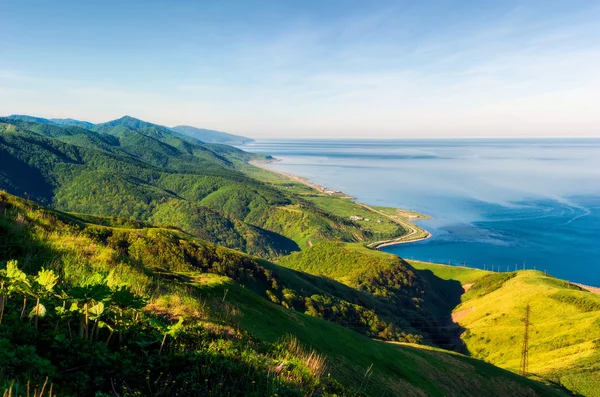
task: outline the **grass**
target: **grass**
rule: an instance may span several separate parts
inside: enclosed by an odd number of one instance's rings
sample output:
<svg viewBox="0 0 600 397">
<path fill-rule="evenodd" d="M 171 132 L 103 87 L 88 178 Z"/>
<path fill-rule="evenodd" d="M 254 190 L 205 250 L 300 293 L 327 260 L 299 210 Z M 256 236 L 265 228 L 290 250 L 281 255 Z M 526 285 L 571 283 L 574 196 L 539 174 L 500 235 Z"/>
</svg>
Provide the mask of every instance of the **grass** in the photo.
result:
<svg viewBox="0 0 600 397">
<path fill-rule="evenodd" d="M 313 196 L 306 198 L 324 210 L 348 219 L 352 216 L 357 216 L 364 219 L 355 221 L 360 227 L 373 233 L 375 237 L 381 239 L 398 237 L 406 233 L 405 229 L 396 222 L 394 222 L 348 199 L 342 198 L 338 196 L 328 195 L 321 196 Z"/>
<path fill-rule="evenodd" d="M 445 280 L 456 280 L 464 284 L 470 284 L 490 272 L 461 266 L 457 266 L 437 264 L 427 262 L 412 260 L 407 260 L 415 269 L 431 271 L 433 273 L 438 277 Z"/>
<path fill-rule="evenodd" d="M 57 217 L 42 208 L 7 195 L 2 195 L 2 214 L 0 218 L 1 260 L 16 256 L 27 271 L 34 272 L 41 266 L 49 266 L 59 273 L 66 285 L 79 285 L 90 275 L 99 272 L 106 274 L 110 285 L 127 284 L 134 292 L 148 298 L 147 313 L 173 320 L 180 316 L 186 317 L 189 325 L 203 329 L 200 335 L 184 335 L 170 345 L 172 350 L 185 341 L 199 343 L 195 354 L 208 359 L 207 367 L 194 376 L 209 379 L 208 385 L 216 385 L 223 371 L 221 365 L 233 368 L 227 381 L 240 386 L 237 392 L 232 386 L 225 390 L 231 394 L 264 395 L 284 386 L 308 395 L 322 389 L 325 395 L 350 395 L 356 391 L 371 395 L 443 396 L 447 395 L 494 396 L 565 395 L 559 391 L 476 360 L 440 350 L 433 350 L 411 345 L 397 345 L 371 339 L 325 320 L 287 309 L 269 301 L 255 292 L 252 286 L 261 282 L 262 277 L 246 255 L 190 239 L 184 234 L 172 234 L 162 229 L 115 229 L 103 226 L 113 234 L 87 235 L 81 225 L 59 221 Z M 99 371 L 94 380 L 106 386 L 108 379 Z M 151 354 L 141 357 L 130 356 L 132 360 L 146 360 L 156 356 Z M 214 386 L 208 394 L 217 395 L 224 391 Z M 389 256 L 373 250 L 374 255 L 383 259 Z M 86 374 L 80 371 L 70 373 L 81 378 Z M 136 368 L 129 365 L 134 382 Z M 354 245 L 355 250 L 370 251 L 358 245 Z M 164 361 L 156 359 L 156 368 Z M 280 281 L 290 277 L 282 275 Z M 206 267 L 210 273 L 200 270 Z M 341 382 L 345 388 L 334 382 Z"/>
<path fill-rule="evenodd" d="M 507 273 L 494 273 L 468 268 L 413 262 L 414 267 L 429 270 L 439 277 L 458 280 L 463 284 L 474 284 L 462 298 L 462 303 L 455 308 L 454 312 L 463 314 L 458 322 L 465 330 L 461 338 L 473 356 L 513 371 L 520 369 L 524 327 L 522 320 L 526 304 L 530 304 L 532 325 L 530 337 L 529 371 L 532 375 L 559 383 L 576 393 L 591 396 L 600 396 L 600 296 L 569 283 L 546 275 L 542 272 L 529 270 Z"/>
<path fill-rule="evenodd" d="M 260 340 L 277 341 L 289 334 L 293 335 L 304 345 L 314 349 L 326 358 L 327 372 L 341 381 L 371 395 L 436 396 L 458 395 L 465 396 L 491 396 L 564 395 L 559 391 L 545 386 L 537 382 L 530 381 L 480 361 L 442 350 L 409 344 L 392 344 L 370 339 L 331 323 L 299 313 L 290 311 L 270 303 L 237 286 L 228 288 L 227 301 L 238 306 L 243 314 L 241 325 Z M 205 294 L 217 297 L 223 296 L 225 288 L 217 286 L 209 288 L 198 286 Z"/>
</svg>

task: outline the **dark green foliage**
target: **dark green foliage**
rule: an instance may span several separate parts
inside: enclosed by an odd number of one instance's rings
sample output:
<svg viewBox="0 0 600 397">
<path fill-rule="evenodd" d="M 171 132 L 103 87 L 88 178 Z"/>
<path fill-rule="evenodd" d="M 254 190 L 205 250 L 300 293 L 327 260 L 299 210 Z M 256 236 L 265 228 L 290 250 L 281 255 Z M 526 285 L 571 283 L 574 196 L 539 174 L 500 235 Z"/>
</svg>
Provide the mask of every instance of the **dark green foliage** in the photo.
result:
<svg viewBox="0 0 600 397">
<path fill-rule="evenodd" d="M 284 266 L 304 272 L 328 277 L 345 284 L 361 295 L 360 302 L 364 302 L 365 306 L 372 308 L 384 318 L 391 318 L 392 327 L 388 328 L 389 323 L 382 327 L 372 327 L 370 320 L 363 320 L 359 327 L 368 328 L 367 334 L 383 339 L 416 341 L 433 343 L 447 347 L 450 343 L 451 336 L 442 325 L 448 320 L 451 307 L 444 305 L 436 288 L 418 275 L 411 266 L 400 258 L 362 247 L 331 242 L 322 242 L 300 252 L 281 258 L 278 262 Z M 330 314 L 328 301 L 322 301 L 310 307 L 318 307 Z M 393 336 L 397 325 L 407 332 L 401 337 Z M 337 292 L 352 302 L 347 291 L 341 291 Z M 429 310 L 433 306 L 438 306 L 437 310 Z M 364 319 L 373 315 L 365 314 Z M 373 317 L 375 323 L 380 319 Z"/>
<path fill-rule="evenodd" d="M 294 272 L 265 261 L 258 260 L 238 252 L 190 238 L 176 231 L 156 228 L 130 229 L 106 227 L 95 224 L 84 224 L 73 222 L 82 218 L 63 215 L 61 221 L 46 212 L 38 208 L 39 214 L 48 218 L 48 225 L 44 227 L 45 233 L 55 232 L 59 228 L 69 231 L 69 235 L 87 237 L 101 245 L 114 250 L 129 264 L 137 268 L 145 267 L 165 276 L 200 271 L 229 277 L 253 291 L 285 307 L 347 326 L 361 333 L 382 339 L 401 341 L 423 341 L 411 325 L 412 319 L 423 316 L 397 310 L 391 311 L 368 295 L 351 289 L 334 281 Z M 32 272 L 55 260 L 42 249 L 39 255 L 29 247 L 34 243 L 30 236 L 36 227 L 35 216 L 30 221 L 21 207 L 7 196 L 0 194 L 4 207 L 4 215 L 0 215 L 0 236 L 8 247 L 14 246 L 6 258 L 19 258 Z M 80 282 L 93 270 L 83 271 L 80 267 L 74 275 L 63 269 L 65 280 Z M 115 223 L 120 226 L 124 222 L 109 218 L 104 220 L 104 224 Z M 23 226 L 15 228 L 16 218 L 23 219 Z"/>
<path fill-rule="evenodd" d="M 235 163 L 265 156 L 249 154 L 229 146 L 202 143 L 192 138 L 183 137 L 167 128 L 127 117 L 108 123 L 95 125 L 92 131 L 73 126 L 64 127 L 49 123 L 38 123 L 14 119 L 0 119 L 0 152 L 5 160 L 0 166 L 0 188 L 66 211 L 122 217 L 174 226 L 199 237 L 256 255 L 273 257 L 297 250 L 309 240 L 313 242 L 330 239 L 353 241 L 373 237 L 346 220 L 332 215 L 297 197 L 289 195 L 246 176 L 236 169 Z M 285 206 L 295 206 L 294 212 L 286 210 Z"/>
</svg>

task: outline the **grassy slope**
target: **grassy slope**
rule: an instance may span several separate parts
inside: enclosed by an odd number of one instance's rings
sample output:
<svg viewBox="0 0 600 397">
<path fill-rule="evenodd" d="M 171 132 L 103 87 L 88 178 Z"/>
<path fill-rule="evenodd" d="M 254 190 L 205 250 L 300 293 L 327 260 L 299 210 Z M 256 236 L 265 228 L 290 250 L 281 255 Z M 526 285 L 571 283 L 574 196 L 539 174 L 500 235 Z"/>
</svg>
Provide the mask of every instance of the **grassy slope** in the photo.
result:
<svg viewBox="0 0 600 397">
<path fill-rule="evenodd" d="M 459 396 L 497 396 L 542 395 L 561 395 L 558 391 L 544 387 L 540 383 L 527 382 L 522 378 L 476 360 L 446 351 L 408 344 L 393 344 L 372 340 L 336 325 L 273 305 L 242 289 L 229 287 L 228 299 L 236 303 L 243 313 L 242 324 L 252 334 L 261 339 L 274 341 L 286 334 L 293 334 L 303 343 L 314 348 L 328 358 L 328 371 L 343 383 L 360 388 L 362 383 L 369 395 L 444 396 L 452 395 Z M 210 287 L 210 293 L 216 296 L 224 296 L 224 287 Z M 373 376 L 365 378 L 365 372 L 372 365 Z"/>
<path fill-rule="evenodd" d="M 429 271 L 433 273 L 438 277 L 445 280 L 458 280 L 462 285 L 471 284 L 483 276 L 491 272 L 459 266 L 454 266 L 439 264 L 434 264 L 426 262 L 410 260 L 409 263 L 416 269 Z"/>
<path fill-rule="evenodd" d="M 151 310 L 194 318 L 207 327 L 227 328 L 227 315 L 233 306 L 242 313 L 241 324 L 250 334 L 266 342 L 275 342 L 287 334 L 296 335 L 299 341 L 326 356 L 331 376 L 370 395 L 496 395 L 500 396 L 561 395 L 558 391 L 476 360 L 447 352 L 406 345 L 394 345 L 372 340 L 329 322 L 285 309 L 268 301 L 251 291 L 259 273 L 252 273 L 252 259 L 230 250 L 217 249 L 179 233 L 175 239 L 169 237 L 172 232 L 160 229 L 135 229 L 138 225 L 105 218 L 103 224 L 115 223 L 118 229 L 90 224 L 95 218 L 49 211 L 7 195 L 3 195 L 0 228 L 0 261 L 17 258 L 27 271 L 35 271 L 42 266 L 52 267 L 65 277 L 65 281 L 75 285 L 94 272 L 107 272 L 111 284 L 127 283 L 135 292 L 150 297 Z M 221 275 L 213 274 L 220 271 L 245 279 L 246 288 Z M 216 308 L 224 305 L 229 307 L 225 314 Z M 212 269 L 210 275 L 195 266 Z M 371 375 L 363 376 L 372 364 Z M 105 244 L 102 239 L 112 233 Z"/>
<path fill-rule="evenodd" d="M 491 277 L 498 278 L 503 275 L 472 269 L 422 263 L 414 263 L 414 267 L 430 270 L 440 277 L 459 280 L 464 284 L 473 283 L 473 287 L 463 297 L 463 303 L 455 308 L 455 313 L 461 312 L 465 314 L 458 322 L 468 331 L 462 336 L 465 344 L 475 357 L 483 359 L 501 367 L 517 371 L 520 365 L 522 341 L 524 328 L 522 320 L 526 303 L 531 305 L 531 321 L 533 325 L 530 338 L 529 371 L 534 374 L 560 383 L 575 392 L 591 396 L 600 396 L 600 296 L 583 290 L 572 284 L 550 277 L 536 271 L 518 271 L 514 277 L 504 281 L 498 289 L 472 289 L 483 283 L 490 285 Z"/>
</svg>

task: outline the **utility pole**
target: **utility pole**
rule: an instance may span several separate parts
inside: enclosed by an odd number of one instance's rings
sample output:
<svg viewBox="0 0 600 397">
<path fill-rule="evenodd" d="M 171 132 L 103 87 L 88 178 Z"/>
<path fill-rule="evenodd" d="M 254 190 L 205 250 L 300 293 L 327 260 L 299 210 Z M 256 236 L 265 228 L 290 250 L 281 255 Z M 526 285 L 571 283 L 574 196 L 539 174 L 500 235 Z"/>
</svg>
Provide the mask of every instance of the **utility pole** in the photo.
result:
<svg viewBox="0 0 600 397">
<path fill-rule="evenodd" d="M 525 327 L 524 334 L 524 338 L 522 351 L 521 366 L 521 375 L 526 377 L 528 372 L 528 355 L 529 349 L 528 345 L 529 341 L 529 336 L 530 316 L 530 306 L 531 305 L 527 304 L 526 309 L 525 318 L 521 320 L 524 322 Z"/>
</svg>

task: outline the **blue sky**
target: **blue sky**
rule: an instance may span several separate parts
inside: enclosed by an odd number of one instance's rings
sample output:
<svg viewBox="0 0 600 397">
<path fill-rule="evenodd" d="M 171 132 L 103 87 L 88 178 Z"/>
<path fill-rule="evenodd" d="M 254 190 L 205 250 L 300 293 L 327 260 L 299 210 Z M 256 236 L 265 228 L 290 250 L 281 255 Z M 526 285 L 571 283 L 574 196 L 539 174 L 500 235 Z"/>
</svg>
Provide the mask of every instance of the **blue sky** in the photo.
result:
<svg viewBox="0 0 600 397">
<path fill-rule="evenodd" d="M 596 1 L 331 1 L 99 1 L 0 1 L 0 114 L 30 114 L 45 117 L 70 117 L 99 122 L 129 115 L 169 126 L 181 124 L 224 130 L 256 137 L 360 137 L 383 138 L 424 137 L 600 136 L 600 3 Z"/>
</svg>

